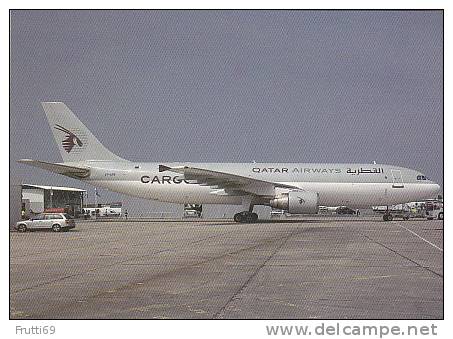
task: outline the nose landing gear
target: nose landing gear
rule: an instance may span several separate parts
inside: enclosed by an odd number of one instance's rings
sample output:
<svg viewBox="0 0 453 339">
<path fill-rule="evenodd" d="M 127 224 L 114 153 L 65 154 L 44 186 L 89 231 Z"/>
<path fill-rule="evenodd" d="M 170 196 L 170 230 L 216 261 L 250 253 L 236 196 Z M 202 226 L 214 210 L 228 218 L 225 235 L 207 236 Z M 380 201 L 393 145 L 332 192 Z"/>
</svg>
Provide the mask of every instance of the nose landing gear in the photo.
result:
<svg viewBox="0 0 453 339">
<path fill-rule="evenodd" d="M 383 216 L 383 220 L 386 221 L 392 221 L 393 219 L 393 217 L 391 213 L 390 212 L 389 207 L 388 205 L 385 213 Z"/>
<path fill-rule="evenodd" d="M 258 220 L 258 216 L 256 213 L 248 211 L 242 211 L 244 212 L 240 212 L 234 215 L 234 221 L 238 222 L 239 223 L 253 223 L 257 221 Z"/>
</svg>

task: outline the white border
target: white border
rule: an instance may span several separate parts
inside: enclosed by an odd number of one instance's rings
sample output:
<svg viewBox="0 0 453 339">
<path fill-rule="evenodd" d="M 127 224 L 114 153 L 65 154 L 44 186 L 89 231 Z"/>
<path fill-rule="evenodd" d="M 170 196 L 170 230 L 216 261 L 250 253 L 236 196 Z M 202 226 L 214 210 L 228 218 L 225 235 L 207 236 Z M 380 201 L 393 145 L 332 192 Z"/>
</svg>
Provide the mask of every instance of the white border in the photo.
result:
<svg viewBox="0 0 453 339">
<path fill-rule="evenodd" d="M 9 131 L 9 52 L 7 47 L 9 43 L 9 8 L 151 8 L 302 8 L 380 8 L 384 9 L 425 8 L 445 9 L 444 16 L 444 40 L 445 80 L 444 94 L 450 93 L 448 84 L 451 77 L 451 69 L 446 61 L 452 60 L 449 35 L 452 23 L 448 20 L 451 1 L 384 1 L 374 2 L 352 1 L 308 1 L 304 2 L 296 1 L 240 1 L 234 0 L 217 2 L 195 1 L 188 3 L 180 1 L 129 1 L 125 2 L 113 1 L 97 2 L 82 0 L 77 2 L 65 1 L 5 1 L 1 3 L 0 19 L 2 30 L 0 37 L 3 48 L 1 68 L 2 80 L 2 105 L 0 142 L 2 159 L 8 158 L 7 150 Z M 1 239 L 2 260 L 1 265 L 3 276 L 1 280 L 1 305 L 0 312 L 2 324 L 2 332 L 10 337 L 15 335 L 15 325 L 32 326 L 56 325 L 58 331 L 52 338 L 78 338 L 99 336 L 111 338 L 138 337 L 155 338 L 166 337 L 227 338 L 268 337 L 265 332 L 265 325 L 305 325 L 309 321 L 183 321 L 174 320 L 170 321 L 61 321 L 23 321 L 9 320 L 9 281 L 5 278 L 9 273 L 9 239 L 4 233 Z M 341 323 L 354 325 L 364 323 L 371 324 L 405 326 L 409 323 L 430 325 L 434 322 L 439 328 L 439 338 L 447 338 L 453 331 L 453 326 L 450 321 L 452 294 L 450 287 L 448 270 L 453 259 L 448 247 L 445 253 L 445 286 L 445 321 L 341 321 Z M 451 233 L 449 226 L 453 209 L 449 207 L 450 187 L 450 179 L 452 171 L 450 152 L 445 152 L 444 193 L 446 198 L 445 243 L 450 244 Z M 1 186 L 2 190 L 2 206 L 8 206 L 9 190 L 6 178 L 9 178 L 9 169 L 3 165 Z M 445 131 L 450 131 L 451 121 L 449 95 L 445 95 Z M 452 133 L 445 133 L 445 145 L 452 145 Z M 328 323 L 336 324 L 336 320 Z M 315 326 L 315 321 L 309 323 Z"/>
</svg>

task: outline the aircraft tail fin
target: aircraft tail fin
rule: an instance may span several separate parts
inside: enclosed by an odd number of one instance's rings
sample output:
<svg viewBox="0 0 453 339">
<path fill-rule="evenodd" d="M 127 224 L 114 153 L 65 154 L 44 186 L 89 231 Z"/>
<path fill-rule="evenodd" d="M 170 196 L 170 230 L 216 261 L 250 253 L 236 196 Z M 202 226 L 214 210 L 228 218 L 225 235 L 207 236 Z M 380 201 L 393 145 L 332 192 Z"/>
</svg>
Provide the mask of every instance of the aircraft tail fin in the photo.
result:
<svg viewBox="0 0 453 339">
<path fill-rule="evenodd" d="M 101 160 L 126 161 L 116 155 L 103 146 L 99 141 L 77 117 L 72 112 L 63 102 L 41 102 L 42 106 L 46 114 L 48 122 L 64 162 L 73 162 L 91 160 Z"/>
</svg>

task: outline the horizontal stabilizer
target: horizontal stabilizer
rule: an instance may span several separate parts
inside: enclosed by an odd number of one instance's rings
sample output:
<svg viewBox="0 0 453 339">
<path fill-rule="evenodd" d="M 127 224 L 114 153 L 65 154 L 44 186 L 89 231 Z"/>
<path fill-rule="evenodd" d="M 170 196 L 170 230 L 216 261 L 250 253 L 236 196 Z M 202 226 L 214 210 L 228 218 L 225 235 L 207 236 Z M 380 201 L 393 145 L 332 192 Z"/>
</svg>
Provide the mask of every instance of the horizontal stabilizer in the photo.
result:
<svg viewBox="0 0 453 339">
<path fill-rule="evenodd" d="M 22 163 L 35 167 L 36 167 L 60 174 L 75 178 L 85 178 L 89 176 L 90 170 L 86 168 L 55 163 L 51 163 L 42 161 L 27 159 L 22 159 L 17 162 Z"/>
</svg>

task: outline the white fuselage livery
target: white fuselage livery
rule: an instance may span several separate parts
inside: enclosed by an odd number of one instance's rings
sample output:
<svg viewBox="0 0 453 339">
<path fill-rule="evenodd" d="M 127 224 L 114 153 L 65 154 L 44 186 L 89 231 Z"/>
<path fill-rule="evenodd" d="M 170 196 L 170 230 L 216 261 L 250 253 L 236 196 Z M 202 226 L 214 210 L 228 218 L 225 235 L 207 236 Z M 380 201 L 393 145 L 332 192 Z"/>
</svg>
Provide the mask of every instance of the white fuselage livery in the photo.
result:
<svg viewBox="0 0 453 339">
<path fill-rule="evenodd" d="M 128 161 L 110 152 L 62 102 L 44 102 L 42 105 L 64 163 L 52 163 L 36 160 L 24 159 L 19 161 L 26 164 L 82 180 L 93 185 L 117 192 L 137 197 L 175 203 L 216 204 L 227 204 L 242 205 L 244 211 L 235 215 L 234 219 L 239 222 L 254 222 L 259 217 L 253 211 L 253 205 L 265 205 L 286 210 L 294 214 L 317 213 L 319 205 L 330 206 L 348 206 L 354 208 L 362 208 L 380 205 L 390 205 L 432 198 L 439 192 L 440 187 L 418 171 L 390 165 L 370 164 L 270 163 L 139 163 Z"/>
<path fill-rule="evenodd" d="M 217 164 L 190 164 L 197 167 L 220 169 L 229 173 L 295 186 L 301 189 L 319 193 L 319 204 L 326 206 L 337 206 L 344 205 L 354 208 L 364 208 L 377 205 L 388 205 L 425 199 L 434 196 L 439 190 L 439 185 L 429 180 L 416 180 L 423 175 L 416 171 L 400 167 L 385 165 L 351 164 L 250 164 L 215 163 Z M 242 195 L 226 195 L 224 190 L 200 185 L 183 180 L 183 176 L 176 173 L 158 171 L 159 163 L 146 163 L 142 164 L 109 162 L 102 164 L 98 162 L 86 162 L 92 169 L 90 178 L 85 180 L 93 185 L 117 192 L 137 197 L 174 203 L 225 204 L 242 205 Z M 383 168 L 383 173 L 346 174 L 350 168 Z M 276 168 L 293 169 L 314 169 L 319 169 L 321 173 L 295 173 L 275 172 Z M 256 168 L 272 168 L 274 172 L 255 172 Z M 172 168 L 182 164 L 165 163 Z M 333 168 L 338 171 L 329 170 Z"/>
</svg>

